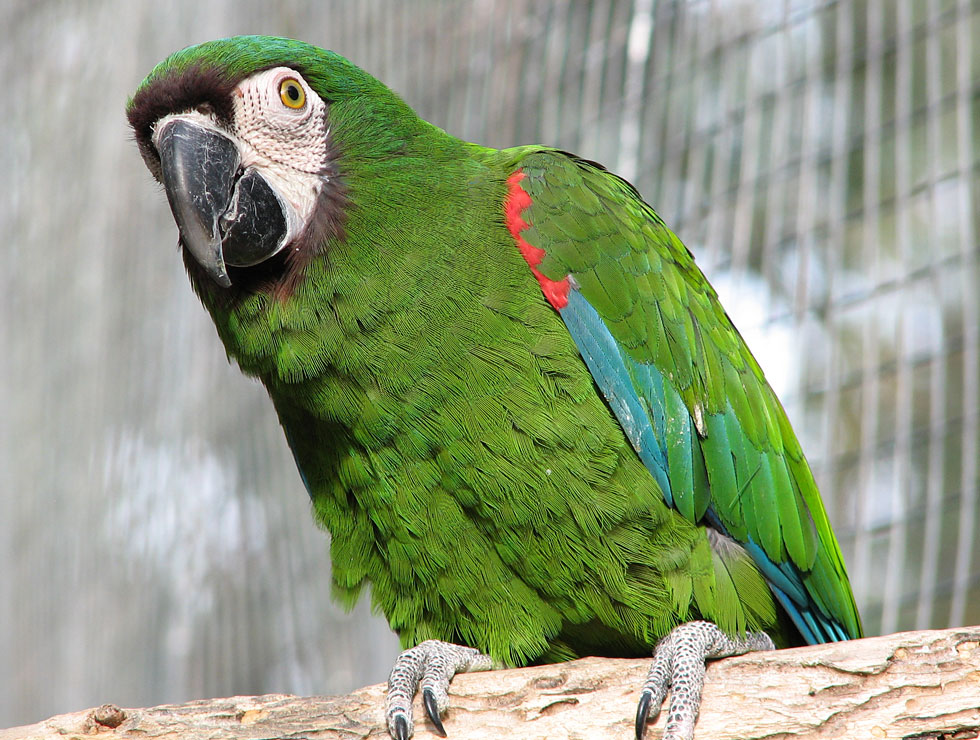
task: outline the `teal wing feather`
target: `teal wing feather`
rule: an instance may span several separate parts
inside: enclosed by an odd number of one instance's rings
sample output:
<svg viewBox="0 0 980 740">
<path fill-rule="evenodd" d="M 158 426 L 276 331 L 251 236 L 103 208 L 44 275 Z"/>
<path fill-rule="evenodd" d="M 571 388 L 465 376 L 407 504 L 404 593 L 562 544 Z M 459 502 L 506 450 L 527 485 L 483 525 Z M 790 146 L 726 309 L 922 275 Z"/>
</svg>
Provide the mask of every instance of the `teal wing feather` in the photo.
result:
<svg viewBox="0 0 980 740">
<path fill-rule="evenodd" d="M 515 181 L 531 200 L 521 211 L 523 240 L 544 253 L 537 268 L 547 281 L 569 281 L 567 304 L 556 306 L 605 398 L 669 504 L 690 521 L 713 527 L 744 545 L 807 643 L 861 637 L 862 629 L 842 557 L 811 472 L 782 406 L 688 250 L 628 183 L 595 164 L 560 152 L 540 149 L 515 155 L 515 168 L 524 175 Z"/>
</svg>

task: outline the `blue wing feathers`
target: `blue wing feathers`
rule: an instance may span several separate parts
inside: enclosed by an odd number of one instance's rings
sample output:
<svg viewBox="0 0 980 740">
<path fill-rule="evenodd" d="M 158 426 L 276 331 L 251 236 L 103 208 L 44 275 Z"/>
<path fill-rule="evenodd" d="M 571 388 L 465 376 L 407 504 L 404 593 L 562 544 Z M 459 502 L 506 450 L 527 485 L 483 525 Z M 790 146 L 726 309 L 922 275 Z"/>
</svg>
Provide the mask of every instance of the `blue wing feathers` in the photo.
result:
<svg viewBox="0 0 980 740">
<path fill-rule="evenodd" d="M 594 379 L 638 455 L 658 483 L 668 504 L 692 521 L 702 521 L 741 543 L 770 585 L 775 596 L 808 644 L 849 639 L 846 633 L 806 587 L 798 567 L 809 567 L 815 548 L 813 524 L 794 513 L 783 525 L 801 529 L 792 537 L 787 559 L 779 527 L 752 526 L 766 518 L 763 510 L 756 516 L 753 507 L 772 507 L 783 513 L 800 496 L 782 458 L 762 453 L 747 440 L 731 401 L 724 413 L 708 414 L 704 420 L 705 437 L 699 436 L 694 421 L 678 392 L 654 365 L 638 363 L 624 354 L 604 321 L 579 291 L 572 289 L 561 316 Z M 732 400 L 746 412 L 753 406 L 739 383 Z M 819 579 L 828 574 L 813 572 L 808 576 Z M 779 502 L 788 495 L 790 502 Z"/>
<path fill-rule="evenodd" d="M 665 411 L 667 432 L 666 444 L 669 476 L 674 500 L 674 505 L 688 520 L 695 521 L 695 509 L 692 448 L 695 442 L 692 438 L 692 422 L 691 417 L 678 393 L 671 388 L 665 392 L 666 407 Z"/>
<path fill-rule="evenodd" d="M 660 486 L 669 505 L 674 506 L 667 472 L 668 465 L 666 451 L 657 443 L 653 427 L 633 386 L 621 354 L 615 340 L 591 305 L 574 289 L 569 295 L 569 304 L 559 311 L 566 325 L 596 382 L 644 464 L 654 476 Z"/>
</svg>

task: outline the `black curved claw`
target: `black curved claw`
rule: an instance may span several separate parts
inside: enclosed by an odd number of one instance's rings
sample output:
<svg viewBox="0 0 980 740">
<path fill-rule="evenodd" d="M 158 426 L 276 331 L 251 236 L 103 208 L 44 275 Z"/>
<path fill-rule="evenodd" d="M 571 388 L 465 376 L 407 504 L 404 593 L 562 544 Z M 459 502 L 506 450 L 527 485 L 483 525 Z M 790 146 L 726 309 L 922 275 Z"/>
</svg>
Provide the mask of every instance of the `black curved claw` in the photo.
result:
<svg viewBox="0 0 980 740">
<path fill-rule="evenodd" d="M 442 737 L 447 737 L 447 734 L 439 716 L 439 712 L 434 694 L 431 689 L 426 688 L 423 692 L 423 701 L 427 715 L 435 727 L 436 732 Z"/>
<path fill-rule="evenodd" d="M 394 718 L 395 736 L 395 740 L 409 740 L 408 727 L 407 719 L 403 714 L 399 714 Z"/>
<path fill-rule="evenodd" d="M 641 695 L 637 710 L 635 724 L 635 734 L 636 740 L 643 740 L 651 704 L 652 696 L 652 691 L 644 690 Z"/>
</svg>

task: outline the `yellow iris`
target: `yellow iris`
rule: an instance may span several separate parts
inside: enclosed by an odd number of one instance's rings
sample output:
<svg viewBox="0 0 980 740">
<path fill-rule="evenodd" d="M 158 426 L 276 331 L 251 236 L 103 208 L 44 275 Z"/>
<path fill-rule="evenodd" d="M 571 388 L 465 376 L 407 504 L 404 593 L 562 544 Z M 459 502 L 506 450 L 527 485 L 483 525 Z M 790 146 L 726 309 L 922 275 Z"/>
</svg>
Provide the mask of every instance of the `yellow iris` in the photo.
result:
<svg viewBox="0 0 980 740">
<path fill-rule="evenodd" d="M 305 105 L 306 99 L 305 92 L 301 84 L 294 78 L 284 78 L 280 84 L 280 97 L 283 104 L 292 109 L 301 109 Z"/>
</svg>

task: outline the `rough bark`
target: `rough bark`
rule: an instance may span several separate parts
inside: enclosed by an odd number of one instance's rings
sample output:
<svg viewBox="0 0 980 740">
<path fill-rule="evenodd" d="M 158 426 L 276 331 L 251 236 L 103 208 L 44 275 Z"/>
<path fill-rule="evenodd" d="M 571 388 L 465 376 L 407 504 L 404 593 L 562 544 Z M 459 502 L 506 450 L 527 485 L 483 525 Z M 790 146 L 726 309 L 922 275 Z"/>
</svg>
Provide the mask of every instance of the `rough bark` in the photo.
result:
<svg viewBox="0 0 980 740">
<path fill-rule="evenodd" d="M 700 740 L 783 738 L 903 738 L 957 740 L 980 737 L 980 626 L 936 631 L 910 632 L 849 642 L 749 655 L 710 664 L 696 736 Z M 569 663 L 457 676 L 451 686 L 451 706 L 443 720 L 452 740 L 494 737 L 523 738 L 632 738 L 635 701 L 650 661 L 589 658 Z M 57 716 L 37 724 L 0 731 L 0 740 L 79 740 L 92 735 L 107 740 L 149 740 L 178 737 L 193 740 L 304 738 L 350 740 L 386 737 L 382 715 L 384 686 L 375 685 L 338 697 L 297 697 L 282 695 L 225 698 L 140 709 L 122 709 L 110 706 Z M 435 737 L 416 700 L 417 738 Z M 665 713 L 648 727 L 647 738 L 660 738 Z"/>
</svg>

